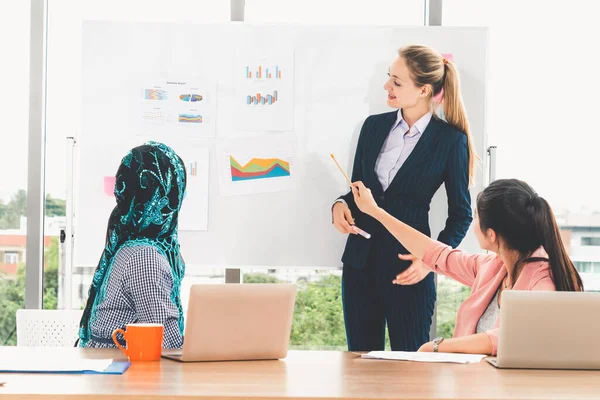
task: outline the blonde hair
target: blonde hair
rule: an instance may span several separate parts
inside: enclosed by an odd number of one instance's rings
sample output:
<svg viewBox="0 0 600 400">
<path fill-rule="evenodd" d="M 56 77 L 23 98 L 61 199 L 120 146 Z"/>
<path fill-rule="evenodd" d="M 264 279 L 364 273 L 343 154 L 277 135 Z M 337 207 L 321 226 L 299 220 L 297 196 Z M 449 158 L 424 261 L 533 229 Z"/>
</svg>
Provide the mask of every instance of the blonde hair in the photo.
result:
<svg viewBox="0 0 600 400">
<path fill-rule="evenodd" d="M 448 60 L 431 48 L 421 45 L 413 45 L 399 49 L 399 56 L 406 61 L 412 80 L 419 88 L 428 84 L 431 88 L 431 99 L 443 92 L 443 111 L 445 120 L 451 125 L 462 132 L 467 136 L 469 155 L 469 181 L 472 185 L 474 180 L 475 162 L 478 157 L 475 150 L 465 109 L 460 91 L 458 71 L 454 63 Z"/>
</svg>

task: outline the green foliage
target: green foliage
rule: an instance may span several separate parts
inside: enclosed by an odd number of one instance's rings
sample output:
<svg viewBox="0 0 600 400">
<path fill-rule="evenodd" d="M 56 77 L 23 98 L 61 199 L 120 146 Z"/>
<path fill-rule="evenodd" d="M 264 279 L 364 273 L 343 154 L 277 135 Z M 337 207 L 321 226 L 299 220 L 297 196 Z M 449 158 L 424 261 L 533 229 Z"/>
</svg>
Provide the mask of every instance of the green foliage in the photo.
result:
<svg viewBox="0 0 600 400">
<path fill-rule="evenodd" d="M 5 275 L 0 274 L 0 345 L 16 345 L 16 310 L 24 308 L 25 284 L 25 264 L 18 264 L 16 277 L 12 279 Z M 59 262 L 58 249 L 58 238 L 54 237 L 46 250 L 43 283 L 43 309 L 57 309 L 58 295 L 58 266 Z M 25 190 L 18 190 L 11 198 L 7 204 L 0 200 L 0 229 L 18 229 L 20 225 L 20 216 L 26 216 L 27 204 L 27 195 Z M 60 216 L 66 215 L 66 204 L 65 200 L 56 199 L 47 194 L 45 204 L 47 217 Z"/>
<path fill-rule="evenodd" d="M 50 244 L 45 253 L 45 264 L 43 284 L 44 289 L 43 304 L 43 309 L 57 309 L 58 297 L 58 266 L 59 262 L 58 245 L 58 237 L 52 237 L 50 243 Z"/>
<path fill-rule="evenodd" d="M 470 288 L 459 284 L 446 278 L 438 278 L 437 295 L 437 335 L 446 338 L 451 338 L 454 332 L 456 315 L 458 309 L 460 305 L 470 294 Z"/>
<path fill-rule="evenodd" d="M 248 274 L 244 274 L 243 278 L 243 282 L 246 283 L 280 283 L 280 281 L 275 277 L 265 273 L 250 273 Z"/>
<path fill-rule="evenodd" d="M 20 216 L 26 216 L 27 204 L 27 195 L 25 190 L 21 189 L 15 193 L 7 204 L 0 200 L 0 229 L 18 229 L 20 224 Z M 60 216 L 66 216 L 66 200 L 56 199 L 47 194 L 45 200 L 45 214 L 47 217 Z"/>
<path fill-rule="evenodd" d="M 66 200 L 56 199 L 47 194 L 45 201 L 45 214 L 47 217 L 60 216 L 66 216 Z"/>
<path fill-rule="evenodd" d="M 11 200 L 6 204 L 2 201 L 0 201 L 0 229 L 18 229 L 20 224 L 20 216 L 26 216 L 27 200 L 26 191 L 21 189 L 11 197 Z"/>
<path fill-rule="evenodd" d="M 341 277 L 337 275 L 326 275 L 316 282 L 311 282 L 299 285 L 296 301 L 290 344 L 297 347 L 308 348 L 328 348 L 345 350 L 347 347 L 343 315 L 341 291 Z"/>
<path fill-rule="evenodd" d="M 347 350 L 341 296 L 341 277 L 336 275 L 324 275 L 316 282 L 297 281 L 298 289 L 296 298 L 290 342 L 290 346 L 297 349 L 321 349 L 328 348 L 340 350 Z M 244 283 L 281 283 L 276 277 L 262 273 L 244 274 Z"/>
<path fill-rule="evenodd" d="M 16 311 L 24 307 L 25 281 L 25 269 L 23 263 L 18 267 L 16 279 L 12 280 L 3 275 L 0 275 L 0 345 L 16 345 Z"/>
<path fill-rule="evenodd" d="M 347 350 L 341 295 L 341 276 L 329 274 L 323 276 L 316 282 L 299 281 L 294 313 L 290 345 L 297 349 L 324 349 Z M 455 318 L 458 307 L 468 296 L 471 289 L 444 278 L 440 278 L 438 284 L 438 318 L 437 335 L 448 338 L 452 336 L 455 324 Z M 244 274 L 244 283 L 277 283 L 282 282 L 272 275 L 261 273 Z M 386 349 L 390 348 L 389 339 L 386 333 Z"/>
</svg>

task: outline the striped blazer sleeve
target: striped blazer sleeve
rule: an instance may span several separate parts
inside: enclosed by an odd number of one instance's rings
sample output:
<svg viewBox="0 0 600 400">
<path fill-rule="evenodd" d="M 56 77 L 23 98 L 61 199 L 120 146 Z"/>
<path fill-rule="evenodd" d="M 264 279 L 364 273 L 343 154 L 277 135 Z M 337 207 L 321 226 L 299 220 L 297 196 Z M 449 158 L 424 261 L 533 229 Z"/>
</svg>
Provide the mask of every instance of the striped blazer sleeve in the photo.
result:
<svg viewBox="0 0 600 400">
<path fill-rule="evenodd" d="M 454 248 L 459 245 L 466 234 L 472 221 L 471 197 L 469 190 L 469 155 L 468 144 L 466 135 L 461 133 L 458 137 L 449 155 L 445 171 L 445 177 L 444 181 L 448 200 L 448 217 L 446 221 L 445 227 L 440 233 L 437 240 Z"/>
</svg>

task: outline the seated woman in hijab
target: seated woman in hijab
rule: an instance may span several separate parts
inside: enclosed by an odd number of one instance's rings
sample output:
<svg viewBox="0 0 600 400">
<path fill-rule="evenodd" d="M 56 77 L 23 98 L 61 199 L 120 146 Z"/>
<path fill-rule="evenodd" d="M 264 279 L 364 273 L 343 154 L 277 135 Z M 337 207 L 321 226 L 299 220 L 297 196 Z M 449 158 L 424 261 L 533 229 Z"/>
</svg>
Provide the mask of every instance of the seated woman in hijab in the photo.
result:
<svg viewBox="0 0 600 400">
<path fill-rule="evenodd" d="M 108 348 L 115 347 L 111 337 L 114 330 L 130 323 L 158 323 L 164 325 L 164 335 L 163 348 L 181 348 L 183 343 L 183 330 L 184 322 L 180 296 L 180 288 L 185 269 L 178 241 L 178 217 L 186 187 L 186 171 L 181 158 L 169 147 L 160 143 L 148 142 L 133 149 L 123 158 L 116 175 L 115 195 L 117 203 L 109 218 L 104 250 L 94 274 L 86 306 L 80 323 L 79 338 L 79 347 Z"/>
</svg>

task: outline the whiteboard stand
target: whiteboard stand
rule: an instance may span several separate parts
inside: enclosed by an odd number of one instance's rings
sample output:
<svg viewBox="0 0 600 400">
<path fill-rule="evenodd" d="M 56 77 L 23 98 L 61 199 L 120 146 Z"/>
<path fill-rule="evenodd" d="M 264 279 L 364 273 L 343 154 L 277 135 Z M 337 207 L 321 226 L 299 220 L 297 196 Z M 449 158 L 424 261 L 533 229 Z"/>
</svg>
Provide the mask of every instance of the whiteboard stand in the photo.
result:
<svg viewBox="0 0 600 400">
<path fill-rule="evenodd" d="M 245 18 L 244 12 L 245 10 L 245 0 L 231 0 L 231 17 L 230 19 L 233 23 L 234 21 L 243 22 Z M 241 283 L 241 270 L 237 269 L 227 268 L 225 271 L 225 283 Z"/>
<path fill-rule="evenodd" d="M 65 240 L 65 255 L 64 276 L 63 301 L 64 309 L 68 310 L 72 309 L 72 292 L 73 256 L 73 223 L 74 187 L 73 183 L 74 181 L 75 155 L 76 138 L 72 136 L 66 138 L 67 154 L 66 161 L 67 170 L 66 182 L 67 186 Z"/>
<path fill-rule="evenodd" d="M 497 146 L 490 146 L 487 150 L 489 167 L 488 168 L 489 175 L 488 176 L 488 185 L 496 179 L 496 166 Z"/>
<path fill-rule="evenodd" d="M 245 0 L 230 0 L 231 4 L 231 6 L 230 21 L 235 22 L 243 22 L 245 17 Z"/>
<path fill-rule="evenodd" d="M 225 271 L 225 283 L 241 283 L 241 269 L 237 268 L 227 268 Z"/>
</svg>

